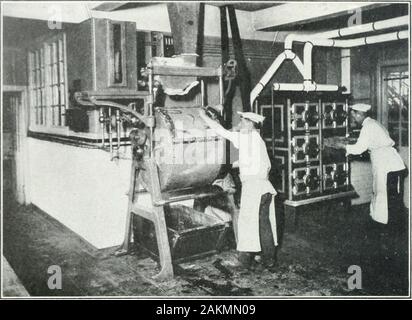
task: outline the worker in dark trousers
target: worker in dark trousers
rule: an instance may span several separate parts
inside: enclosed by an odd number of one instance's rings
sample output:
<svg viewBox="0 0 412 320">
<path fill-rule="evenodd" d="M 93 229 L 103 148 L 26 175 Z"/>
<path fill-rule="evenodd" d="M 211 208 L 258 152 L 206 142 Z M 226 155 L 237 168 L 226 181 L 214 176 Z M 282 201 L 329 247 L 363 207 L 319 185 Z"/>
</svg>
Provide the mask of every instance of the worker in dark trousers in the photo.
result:
<svg viewBox="0 0 412 320">
<path fill-rule="evenodd" d="M 399 231 L 404 210 L 402 190 L 403 180 L 406 169 L 404 162 L 394 147 L 395 143 L 390 137 L 386 128 L 378 122 L 367 115 L 372 106 L 365 104 L 356 104 L 351 107 L 351 115 L 353 119 L 357 124 L 362 126 L 359 137 L 356 143 L 351 145 L 339 142 L 346 150 L 347 154 L 352 154 L 357 155 L 367 151 L 370 153 L 373 178 L 373 186 L 372 197 L 370 207 L 370 215 L 373 221 L 371 225 L 372 232 L 369 232 L 370 237 L 376 242 L 375 247 L 379 251 L 374 253 L 379 259 L 384 258 L 387 253 L 388 247 L 393 247 L 390 242 L 394 239 L 394 232 Z M 373 252 L 366 252 L 370 256 Z"/>
<path fill-rule="evenodd" d="M 387 175 L 387 183 L 388 205 L 388 226 L 391 233 L 396 232 L 396 230 L 402 231 L 405 226 L 406 209 L 403 202 L 403 187 L 404 179 L 407 174 L 407 169 L 394 172 L 389 172 Z"/>
<path fill-rule="evenodd" d="M 362 125 L 359 137 L 356 143 L 352 145 L 345 145 L 347 154 L 360 154 L 366 151 L 369 151 L 371 159 L 373 178 L 373 187 L 372 200 L 370 206 L 370 215 L 373 220 L 384 225 L 391 224 L 398 214 L 397 210 L 388 210 L 389 206 L 397 207 L 398 205 L 403 203 L 401 196 L 401 182 L 404 175 L 406 167 L 402 159 L 394 147 L 394 142 L 390 137 L 386 128 L 378 122 L 368 116 L 367 112 L 370 110 L 371 106 L 366 104 L 356 104 L 351 107 L 351 115 L 356 123 Z"/>
<path fill-rule="evenodd" d="M 202 109 L 199 114 L 206 124 L 219 135 L 232 142 L 235 147 L 239 150 L 239 159 L 238 163 L 242 187 L 239 213 L 238 217 L 234 217 L 234 221 L 236 233 L 239 265 L 246 268 L 253 268 L 254 260 L 256 254 L 261 253 L 263 265 L 270 270 L 273 270 L 276 259 L 276 247 L 278 243 L 276 226 L 275 205 L 274 199 L 276 192 L 272 185 L 269 181 L 268 177 L 271 166 L 265 143 L 256 129 L 256 126 L 264 120 L 264 116 L 250 112 L 238 112 L 242 118 L 239 127 L 239 131 L 229 131 L 225 129 L 217 122 L 209 118 Z"/>
</svg>

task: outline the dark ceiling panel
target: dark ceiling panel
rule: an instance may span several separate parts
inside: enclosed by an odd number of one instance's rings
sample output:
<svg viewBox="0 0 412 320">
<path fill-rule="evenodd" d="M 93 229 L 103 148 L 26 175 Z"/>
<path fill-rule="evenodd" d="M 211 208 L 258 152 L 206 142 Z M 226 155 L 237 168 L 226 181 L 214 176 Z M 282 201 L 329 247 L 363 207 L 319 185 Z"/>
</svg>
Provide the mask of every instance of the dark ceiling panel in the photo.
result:
<svg viewBox="0 0 412 320">
<path fill-rule="evenodd" d="M 117 2 L 106 2 L 102 4 L 97 6 L 92 10 L 105 11 L 110 11 L 123 10 L 128 9 L 142 7 L 156 4 L 160 4 L 157 2 L 141 2 L 143 3 L 137 2 L 125 2 L 121 3 Z"/>
<path fill-rule="evenodd" d="M 239 10 L 250 11 L 254 11 L 263 9 L 271 7 L 283 4 L 281 3 L 269 1 L 257 2 L 243 2 L 235 1 L 217 2 L 213 2 L 205 1 L 205 4 L 210 5 L 217 6 L 232 5 L 235 9 Z M 105 11 L 112 11 L 128 9 L 140 7 L 150 5 L 156 4 L 160 4 L 160 2 L 148 2 L 150 3 L 130 2 L 121 3 L 115 2 L 106 2 L 92 9 L 94 10 Z"/>
<path fill-rule="evenodd" d="M 209 2 L 211 3 L 205 2 L 209 5 L 219 6 L 232 5 L 235 9 L 239 10 L 248 11 L 255 11 L 264 9 L 275 6 L 282 5 L 282 3 L 273 2 L 269 1 L 265 2 L 255 2 L 257 3 L 249 2 L 240 2 L 236 1 L 232 2 L 228 1 L 229 2 L 218 2 L 220 3 Z"/>
</svg>

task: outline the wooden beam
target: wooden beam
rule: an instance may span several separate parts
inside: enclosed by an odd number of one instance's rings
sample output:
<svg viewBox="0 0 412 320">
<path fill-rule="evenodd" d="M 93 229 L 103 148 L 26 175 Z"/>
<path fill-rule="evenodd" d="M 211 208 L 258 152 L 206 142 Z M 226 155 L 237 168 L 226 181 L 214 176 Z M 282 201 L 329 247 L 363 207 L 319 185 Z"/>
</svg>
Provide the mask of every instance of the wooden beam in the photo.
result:
<svg viewBox="0 0 412 320">
<path fill-rule="evenodd" d="M 243 110 L 245 112 L 251 111 L 251 108 L 249 99 L 251 90 L 250 75 L 244 56 L 243 52 L 242 43 L 238 26 L 235 9 L 231 6 L 227 6 L 228 11 L 230 24 L 231 28 L 233 45 L 235 57 L 238 64 L 239 78 L 240 85 Z"/>
<path fill-rule="evenodd" d="M 192 53 L 197 53 L 197 45 L 199 26 L 199 21 L 200 3 L 196 2 L 186 2 L 182 3 L 178 2 L 168 2 L 167 6 L 172 34 L 174 39 L 175 54 Z"/>
<path fill-rule="evenodd" d="M 225 2 L 207 2 L 208 5 L 219 7 L 224 7 L 230 5 L 232 5 L 236 10 L 249 11 L 254 11 L 280 5 L 282 5 L 282 3 L 270 2 L 257 2 L 259 1 L 253 2 L 242 2 L 229 1 Z"/>
<path fill-rule="evenodd" d="M 314 22 L 322 19 L 334 17 L 342 15 L 346 15 L 357 9 L 368 10 L 386 4 L 379 4 L 366 2 L 362 3 L 358 2 L 343 2 L 335 3 L 331 2 L 313 3 L 297 3 L 288 3 L 278 6 L 255 11 L 252 14 L 253 26 L 255 30 L 264 30 L 268 28 L 279 27 L 284 27 L 290 25 Z"/>
<path fill-rule="evenodd" d="M 228 62 L 229 58 L 229 39 L 227 21 L 227 14 L 225 6 L 220 6 L 220 16 L 221 38 L 221 65 L 224 66 L 224 64 Z M 224 110 L 225 128 L 230 129 L 232 120 L 232 100 L 234 91 L 232 86 L 230 92 L 227 92 L 224 98 Z M 226 157 L 230 156 L 230 151 L 229 144 L 227 144 L 227 150 Z M 226 93 L 226 86 L 224 81 L 223 83 L 223 87 Z"/>
</svg>

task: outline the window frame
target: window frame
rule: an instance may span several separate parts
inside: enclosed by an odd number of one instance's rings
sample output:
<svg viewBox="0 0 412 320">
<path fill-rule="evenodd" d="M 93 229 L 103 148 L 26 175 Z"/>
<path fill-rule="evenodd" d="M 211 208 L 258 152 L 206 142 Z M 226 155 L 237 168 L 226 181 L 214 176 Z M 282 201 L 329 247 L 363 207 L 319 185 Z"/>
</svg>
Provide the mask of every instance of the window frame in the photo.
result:
<svg viewBox="0 0 412 320">
<path fill-rule="evenodd" d="M 385 107 L 386 99 L 385 87 L 387 84 L 386 74 L 388 70 L 393 69 L 401 69 L 406 67 L 406 70 L 408 70 L 408 63 L 402 60 L 398 61 L 394 61 L 383 63 L 378 66 L 378 90 L 379 94 L 378 111 L 378 119 L 388 130 L 390 134 L 391 132 L 389 128 L 388 114 L 389 110 Z M 402 136 L 401 123 L 399 123 L 399 136 L 394 145 L 398 148 L 404 148 L 408 147 L 410 142 L 406 140 L 406 145 L 403 144 Z M 402 117 L 401 113 L 399 110 L 399 121 Z M 392 79 L 395 80 L 401 80 L 399 79 Z M 409 137 L 409 131 L 407 135 Z M 409 78 L 410 80 L 410 73 Z M 409 99 L 410 102 L 410 96 Z"/>
<path fill-rule="evenodd" d="M 42 40 L 40 44 L 30 47 L 27 53 L 28 71 L 29 111 L 29 131 L 68 135 L 69 129 L 65 122 L 65 112 L 69 107 L 67 71 L 67 46 L 66 33 L 64 32 Z M 35 62 L 34 59 L 39 59 L 40 63 Z M 55 109 L 58 108 L 58 115 Z M 55 121 L 57 114 L 58 121 Z M 40 98 L 40 106 L 38 101 Z"/>
</svg>

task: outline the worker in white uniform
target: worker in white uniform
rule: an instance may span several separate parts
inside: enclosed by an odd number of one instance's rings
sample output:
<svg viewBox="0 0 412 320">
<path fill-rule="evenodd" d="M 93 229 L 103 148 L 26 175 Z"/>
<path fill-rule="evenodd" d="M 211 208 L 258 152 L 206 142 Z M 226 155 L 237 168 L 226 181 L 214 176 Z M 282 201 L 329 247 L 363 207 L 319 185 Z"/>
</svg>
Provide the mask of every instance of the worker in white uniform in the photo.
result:
<svg viewBox="0 0 412 320">
<path fill-rule="evenodd" d="M 263 122 L 264 116 L 250 112 L 239 112 L 241 119 L 239 126 L 239 131 L 228 131 L 217 122 L 209 118 L 202 109 L 199 113 L 201 117 L 211 129 L 224 138 L 232 142 L 235 148 L 239 149 L 239 158 L 238 162 L 240 177 L 242 184 L 240 209 L 237 221 L 237 250 L 239 253 L 239 265 L 246 268 L 253 268 L 254 257 L 260 251 L 262 260 L 264 266 L 270 270 L 273 269 L 276 258 L 276 247 L 278 243 L 276 227 L 276 223 L 274 199 L 276 192 L 268 178 L 271 165 L 268 155 L 265 143 L 256 129 L 257 125 Z"/>
<path fill-rule="evenodd" d="M 351 145 L 349 144 L 345 145 L 347 154 L 359 155 L 368 150 L 370 154 L 373 177 L 373 192 L 370 207 L 370 215 L 372 219 L 378 223 L 386 225 L 394 223 L 400 213 L 399 209 L 403 203 L 401 194 L 402 186 L 402 178 L 405 172 L 406 167 L 400 156 L 394 147 L 395 143 L 390 137 L 386 128 L 378 122 L 368 116 L 368 112 L 372 107 L 367 104 L 356 104 L 351 107 L 351 115 L 356 123 L 362 126 L 359 137 L 356 144 Z M 388 211 L 388 206 L 393 209 Z"/>
</svg>

